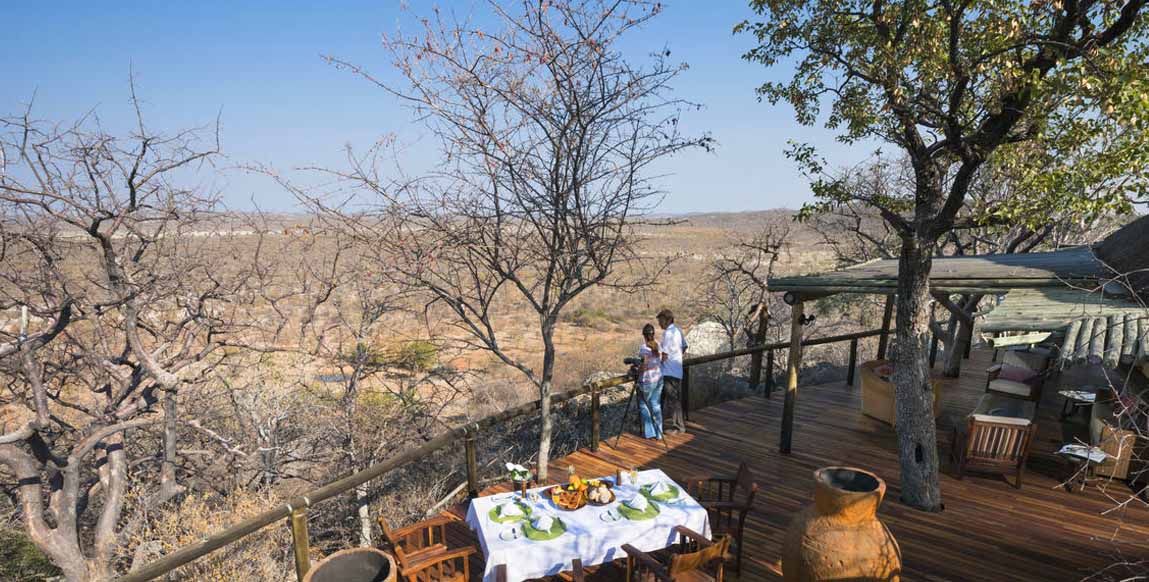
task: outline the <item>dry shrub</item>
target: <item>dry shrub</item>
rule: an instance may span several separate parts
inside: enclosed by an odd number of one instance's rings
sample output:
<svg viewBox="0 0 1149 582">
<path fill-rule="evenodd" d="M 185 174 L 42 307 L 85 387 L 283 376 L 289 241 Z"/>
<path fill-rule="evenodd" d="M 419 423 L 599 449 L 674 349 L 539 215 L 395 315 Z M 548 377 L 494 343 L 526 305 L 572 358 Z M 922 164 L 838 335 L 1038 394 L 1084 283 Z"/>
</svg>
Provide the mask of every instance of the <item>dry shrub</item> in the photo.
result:
<svg viewBox="0 0 1149 582">
<path fill-rule="evenodd" d="M 124 546 L 126 555 L 139 565 L 146 564 L 181 547 L 196 543 L 209 536 L 274 506 L 278 500 L 267 494 L 240 489 L 225 498 L 217 495 L 192 495 L 182 498 L 176 506 L 148 514 L 139 528 Z M 274 524 L 170 573 L 163 579 L 213 582 L 226 582 L 246 580 L 274 581 L 291 579 L 290 534 L 285 526 Z"/>
</svg>

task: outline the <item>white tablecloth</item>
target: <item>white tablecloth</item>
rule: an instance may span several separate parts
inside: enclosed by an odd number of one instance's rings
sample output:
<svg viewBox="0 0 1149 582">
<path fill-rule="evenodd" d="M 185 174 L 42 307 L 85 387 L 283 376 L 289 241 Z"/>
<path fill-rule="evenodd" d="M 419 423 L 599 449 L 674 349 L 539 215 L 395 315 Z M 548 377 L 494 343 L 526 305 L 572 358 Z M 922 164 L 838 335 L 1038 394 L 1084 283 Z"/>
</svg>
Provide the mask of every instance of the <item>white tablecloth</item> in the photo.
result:
<svg viewBox="0 0 1149 582">
<path fill-rule="evenodd" d="M 614 522 L 603 521 L 602 515 L 612 508 L 617 514 L 617 506 L 637 493 L 637 486 L 615 486 L 616 502 L 602 507 L 588 505 L 575 511 L 562 511 L 545 495 L 536 503 L 526 502 L 531 508 L 533 517 L 537 518 L 540 512 L 560 518 L 566 526 L 566 532 L 553 540 L 535 541 L 522 537 L 508 541 L 499 538 L 501 532 L 518 524 L 501 524 L 489 519 L 491 508 L 519 494 L 507 493 L 477 498 L 470 503 L 466 521 L 477 534 L 486 558 L 484 582 L 494 582 L 494 569 L 501 564 L 507 564 L 508 582 L 551 575 L 570 570 L 573 558 L 580 558 L 584 566 L 600 564 L 626 557 L 620 546 L 628 543 L 642 551 L 652 551 L 664 548 L 677 541 L 672 528 L 682 525 L 710 538 L 711 532 L 707 511 L 679 485 L 674 484 L 682 490 L 682 500 L 674 504 L 659 503 L 660 514 L 646 521 L 632 521 L 625 518 Z M 659 481 L 672 482 L 661 469 L 640 471 L 638 487 Z"/>
</svg>

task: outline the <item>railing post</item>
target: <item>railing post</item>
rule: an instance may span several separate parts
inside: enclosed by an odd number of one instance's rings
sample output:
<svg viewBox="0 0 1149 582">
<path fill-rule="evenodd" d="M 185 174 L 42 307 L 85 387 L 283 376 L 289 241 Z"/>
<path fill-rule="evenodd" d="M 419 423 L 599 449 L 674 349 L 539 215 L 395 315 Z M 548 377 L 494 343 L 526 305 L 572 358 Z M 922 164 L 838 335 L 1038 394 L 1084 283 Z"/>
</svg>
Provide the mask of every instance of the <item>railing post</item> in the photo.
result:
<svg viewBox="0 0 1149 582">
<path fill-rule="evenodd" d="M 774 370 L 775 364 L 775 355 L 774 350 L 767 351 L 766 379 L 764 392 L 767 398 L 770 398 L 775 388 L 775 374 Z"/>
<path fill-rule="evenodd" d="M 849 386 L 854 386 L 854 379 L 857 362 L 858 339 L 855 338 L 850 341 L 850 350 L 849 354 L 846 384 Z"/>
<path fill-rule="evenodd" d="M 792 313 L 790 345 L 788 357 L 787 376 L 787 386 L 783 408 L 782 429 L 780 441 L 780 452 L 787 455 L 791 453 L 794 418 L 798 391 L 798 377 L 801 364 L 804 304 L 800 299 L 791 306 Z"/>
<path fill-rule="evenodd" d="M 601 436 L 600 399 L 599 387 L 597 383 L 592 385 L 591 392 L 591 427 L 590 448 L 593 453 L 599 451 L 599 444 Z"/>
<path fill-rule="evenodd" d="M 468 430 L 464 438 L 466 465 L 466 475 L 468 486 L 468 494 L 472 499 L 478 497 L 479 493 L 479 484 L 477 462 L 476 442 L 475 430 Z"/>
<path fill-rule="evenodd" d="M 938 335 L 934 334 L 931 336 L 931 340 L 929 352 L 929 365 L 932 370 L 935 367 L 939 340 Z"/>
<path fill-rule="evenodd" d="M 302 582 L 310 568 L 310 552 L 308 527 L 306 507 L 292 508 L 289 519 L 289 525 L 291 529 L 293 550 L 297 580 Z"/>
<path fill-rule="evenodd" d="M 753 391 L 757 389 L 761 381 L 762 361 L 762 352 L 760 351 L 751 355 L 750 375 L 749 380 L 750 390 Z"/>
<path fill-rule="evenodd" d="M 883 316 L 881 330 L 877 355 L 877 359 L 881 360 L 886 358 L 890 325 L 893 313 L 894 303 L 894 295 L 887 295 Z"/>
<path fill-rule="evenodd" d="M 683 366 L 683 377 L 681 383 L 681 393 L 680 398 L 684 422 L 689 421 L 690 415 L 690 368 L 687 366 Z"/>
</svg>

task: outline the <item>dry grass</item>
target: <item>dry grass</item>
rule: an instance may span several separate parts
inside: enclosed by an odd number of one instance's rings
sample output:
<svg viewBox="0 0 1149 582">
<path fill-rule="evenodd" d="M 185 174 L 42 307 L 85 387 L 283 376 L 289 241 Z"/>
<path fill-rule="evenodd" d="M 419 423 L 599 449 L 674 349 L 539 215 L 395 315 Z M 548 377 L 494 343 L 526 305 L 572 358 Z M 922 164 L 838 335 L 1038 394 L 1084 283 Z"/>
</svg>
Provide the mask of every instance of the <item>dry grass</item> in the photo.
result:
<svg viewBox="0 0 1149 582">
<path fill-rule="evenodd" d="M 147 513 L 141 516 L 142 524 L 124 547 L 124 560 L 138 564 L 145 564 L 160 555 L 199 541 L 206 536 L 265 510 L 279 500 L 266 493 L 238 490 L 226 497 L 196 494 L 185 496 L 175 508 Z M 212 582 L 226 582 L 243 580 L 286 581 L 294 577 L 290 555 L 290 535 L 286 528 L 268 527 L 173 572 L 167 579 Z"/>
</svg>

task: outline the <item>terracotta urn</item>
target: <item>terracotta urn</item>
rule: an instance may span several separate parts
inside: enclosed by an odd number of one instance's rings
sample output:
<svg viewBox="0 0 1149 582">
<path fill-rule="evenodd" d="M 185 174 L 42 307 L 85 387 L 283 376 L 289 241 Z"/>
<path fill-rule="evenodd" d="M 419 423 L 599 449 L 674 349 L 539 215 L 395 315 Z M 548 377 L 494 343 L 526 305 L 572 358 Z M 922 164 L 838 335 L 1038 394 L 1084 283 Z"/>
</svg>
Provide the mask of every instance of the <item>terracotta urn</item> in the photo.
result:
<svg viewBox="0 0 1149 582">
<path fill-rule="evenodd" d="M 397 578 L 397 569 L 394 559 L 388 554 L 375 548 L 365 547 L 358 547 L 343 550 L 333 553 L 317 563 L 308 572 L 304 578 L 304 582 L 395 582 Z"/>
<path fill-rule="evenodd" d="M 791 522 L 784 539 L 782 567 L 784 580 L 788 582 L 842 581 L 861 582 L 900 582 L 901 554 L 897 542 L 883 523 L 877 519 L 877 510 L 887 489 L 884 481 L 872 473 L 858 468 L 835 466 L 816 470 L 814 504 L 805 508 Z"/>
</svg>

